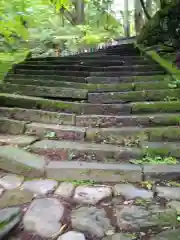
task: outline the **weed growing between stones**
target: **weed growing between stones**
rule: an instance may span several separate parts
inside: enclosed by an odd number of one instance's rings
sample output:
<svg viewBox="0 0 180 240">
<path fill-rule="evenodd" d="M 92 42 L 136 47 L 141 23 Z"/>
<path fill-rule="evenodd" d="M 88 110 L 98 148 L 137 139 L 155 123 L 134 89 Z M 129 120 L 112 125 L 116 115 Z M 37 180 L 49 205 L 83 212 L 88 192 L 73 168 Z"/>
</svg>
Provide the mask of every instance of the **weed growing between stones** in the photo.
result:
<svg viewBox="0 0 180 240">
<path fill-rule="evenodd" d="M 164 99 L 164 101 L 171 101 L 169 102 L 174 101 L 179 101 L 180 99 L 176 97 L 166 96 Z"/>
<path fill-rule="evenodd" d="M 131 160 L 132 163 L 137 164 L 177 164 L 177 159 L 173 157 L 166 157 L 156 156 L 152 156 L 149 154 L 145 155 L 142 159 L 136 160 Z"/>
</svg>

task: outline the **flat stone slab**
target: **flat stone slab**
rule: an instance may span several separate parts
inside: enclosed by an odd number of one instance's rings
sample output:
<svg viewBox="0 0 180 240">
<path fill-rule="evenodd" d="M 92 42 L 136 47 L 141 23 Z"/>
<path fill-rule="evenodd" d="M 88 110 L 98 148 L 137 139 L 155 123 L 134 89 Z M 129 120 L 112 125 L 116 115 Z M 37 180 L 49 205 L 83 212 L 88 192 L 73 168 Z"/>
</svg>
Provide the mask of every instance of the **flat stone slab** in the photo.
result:
<svg viewBox="0 0 180 240">
<path fill-rule="evenodd" d="M 141 206 L 129 205 L 125 206 L 117 206 L 116 208 L 117 224 L 119 228 L 125 230 L 138 231 L 142 231 L 153 227 L 157 227 L 157 225 L 161 227 L 166 226 L 172 226 L 172 222 L 173 223 L 175 227 L 177 223 L 176 221 L 177 217 L 177 213 L 174 209 L 166 208 L 167 209 L 162 208 L 157 205 L 153 205 L 148 208 Z"/>
<path fill-rule="evenodd" d="M 19 121 L 11 119 L 3 118 L 1 116 L 0 121 L 0 133 L 11 134 L 15 134 L 19 135 L 24 133 L 26 122 L 22 121 Z"/>
<path fill-rule="evenodd" d="M 44 179 L 40 180 L 42 179 L 36 180 L 37 179 L 33 180 L 25 181 L 21 187 L 21 189 L 29 191 L 35 193 L 37 195 L 45 195 L 53 192 L 57 186 L 58 185 L 57 181 L 49 179 Z"/>
<path fill-rule="evenodd" d="M 32 124 L 27 124 L 26 129 L 26 134 L 30 135 L 34 135 L 43 138 L 55 139 L 72 140 L 81 140 L 83 141 L 85 136 L 86 128 L 82 127 L 71 126 L 61 125 L 50 124 L 34 123 L 30 123 Z"/>
<path fill-rule="evenodd" d="M 57 156 L 57 160 L 76 160 L 80 161 L 81 160 L 89 162 L 90 161 L 101 161 L 105 162 L 120 161 L 139 158 L 142 154 L 140 149 L 134 148 L 121 147 L 108 144 L 98 144 L 92 143 L 76 142 L 64 141 L 46 140 L 42 140 L 31 145 L 31 149 L 33 152 L 47 155 L 52 159 L 54 159 L 54 155 Z"/>
<path fill-rule="evenodd" d="M 81 207 L 72 211 L 71 216 L 72 227 L 80 231 L 89 233 L 91 236 L 101 238 L 109 231 L 107 230 L 111 230 L 115 229 L 111 226 L 110 220 L 107 218 L 106 213 L 104 209 L 98 209 L 95 207 Z"/>
<path fill-rule="evenodd" d="M 180 240 L 180 230 L 178 229 L 174 230 L 170 230 L 164 231 L 156 235 L 156 236 L 151 238 L 150 240 Z"/>
<path fill-rule="evenodd" d="M 144 169 L 143 169 L 145 180 L 174 180 L 179 179 L 180 175 L 180 164 L 171 165 L 167 164 L 157 164 L 155 165 L 144 165 Z"/>
<path fill-rule="evenodd" d="M 180 187 L 156 187 L 156 190 L 158 194 L 158 196 L 163 197 L 167 199 L 178 200 L 180 200 Z"/>
<path fill-rule="evenodd" d="M 37 199 L 33 200 L 23 218 L 23 223 L 26 230 L 31 232 L 31 231 L 43 237 L 49 238 L 53 238 L 57 237 L 62 225 L 61 222 L 60 222 L 63 216 L 64 212 L 64 207 L 57 199 L 53 198 L 46 198 L 42 199 Z"/>
<path fill-rule="evenodd" d="M 21 176 L 20 176 L 13 174 L 8 174 L 6 175 L 1 178 L 0 179 L 0 185 L 4 188 L 8 190 L 14 189 L 20 187 L 24 180 L 25 179 Z"/>
<path fill-rule="evenodd" d="M 61 181 L 68 180 L 93 180 L 99 182 L 115 182 L 122 181 L 139 182 L 142 180 L 141 171 L 141 167 L 136 165 L 130 164 L 118 164 L 96 163 L 89 163 L 78 161 L 63 161 L 59 162 L 55 161 L 52 161 L 47 165 L 46 170 L 46 174 L 47 178 L 54 179 Z"/>
<path fill-rule="evenodd" d="M 0 168 L 7 171 L 29 177 L 40 177 L 44 175 L 44 169 L 46 162 L 44 158 L 42 157 L 18 148 L 10 146 L 1 146 L 0 149 Z"/>
<path fill-rule="evenodd" d="M 34 136 L 16 135 L 1 135 L 0 133 L 0 145 L 13 145 L 17 146 L 16 145 L 20 147 L 24 147 L 31 144 L 37 140 L 38 138 Z"/>
<path fill-rule="evenodd" d="M 30 192 L 18 189 L 11 189 L 13 190 L 8 190 L 4 192 L 0 199 L 0 208 L 10 207 L 15 206 L 24 205 L 22 204 L 30 203 L 32 200 L 34 196 L 34 194 Z"/>
<path fill-rule="evenodd" d="M 74 200 L 79 203 L 91 204 L 94 205 L 98 203 L 100 201 L 106 198 L 111 197 L 112 193 L 112 191 L 111 187 L 105 186 L 98 187 L 94 186 L 78 186 L 75 190 L 74 196 Z"/>
<path fill-rule="evenodd" d="M 46 111 L 31 109 L 20 108 L 16 108 L 0 107 L 0 115 L 1 117 L 12 118 L 16 120 L 24 121 L 37 122 L 41 123 L 58 124 L 65 124 L 70 125 L 72 124 L 73 116 L 72 114 Z"/>
<path fill-rule="evenodd" d="M 128 114 L 131 112 L 131 108 L 133 108 L 128 104 L 105 104 L 107 105 L 97 104 L 81 103 L 62 101 L 52 100 L 35 97 L 11 94 L 4 93 L 0 93 L 0 103 L 2 100 L 4 108 L 5 107 L 12 107 L 25 108 L 46 110 L 55 112 L 61 112 L 79 114 L 114 114 L 116 115 L 125 113 Z M 6 105 L 6 100 L 8 100 L 8 105 Z"/>
<path fill-rule="evenodd" d="M 21 218 L 20 208 L 18 207 L 12 207 L 14 208 L 10 208 L 0 209 L 0 222 L 1 226 L 0 231 L 0 239 L 4 238 L 16 225 L 20 222 Z"/>
<path fill-rule="evenodd" d="M 154 192 L 143 189 L 140 189 L 136 187 L 131 184 L 116 184 L 113 188 L 113 192 L 115 196 L 119 196 L 119 195 L 123 196 L 126 200 L 129 200 L 137 198 L 149 199 L 153 198 L 153 193 Z"/>
<path fill-rule="evenodd" d="M 66 199 L 67 197 L 67 199 L 72 197 L 74 192 L 75 186 L 73 183 L 69 182 L 65 182 L 61 183 L 57 189 L 56 188 L 55 195 L 57 195 L 61 197 Z"/>
<path fill-rule="evenodd" d="M 83 233 L 72 231 L 68 231 L 70 232 L 65 233 L 58 238 L 57 240 L 86 240 L 84 234 Z"/>
<path fill-rule="evenodd" d="M 47 97 L 52 97 L 69 98 L 82 99 L 86 99 L 88 90 L 84 89 L 66 88 L 59 87 L 55 87 L 49 86 L 50 87 L 44 86 L 28 85 L 12 84 L 14 83 L 10 84 L 7 83 L 0 86 L 1 92 L 13 93 L 15 92 L 18 94 L 23 94 L 28 96 Z"/>
<path fill-rule="evenodd" d="M 132 237 L 127 236 L 127 234 L 120 233 L 116 233 L 118 234 L 115 234 L 111 236 L 107 236 L 102 239 L 103 240 L 132 240 Z"/>
</svg>

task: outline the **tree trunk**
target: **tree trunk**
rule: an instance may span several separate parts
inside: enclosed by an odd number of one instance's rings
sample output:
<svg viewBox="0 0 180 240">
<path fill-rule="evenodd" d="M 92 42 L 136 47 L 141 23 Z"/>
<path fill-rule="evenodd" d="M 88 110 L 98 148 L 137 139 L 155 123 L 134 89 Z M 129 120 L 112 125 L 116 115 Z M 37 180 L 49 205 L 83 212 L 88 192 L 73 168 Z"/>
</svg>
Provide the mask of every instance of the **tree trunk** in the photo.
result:
<svg viewBox="0 0 180 240">
<path fill-rule="evenodd" d="M 124 0 L 124 29 L 125 35 L 126 37 L 130 37 L 130 31 L 129 16 L 129 4 L 128 0 Z"/>
<path fill-rule="evenodd" d="M 76 15 L 75 20 L 75 24 L 78 25 L 83 25 L 85 23 L 85 19 L 84 6 L 85 5 L 84 0 L 75 0 L 73 3 L 75 7 L 75 17 Z"/>
<path fill-rule="evenodd" d="M 143 11 L 140 0 L 136 0 L 134 1 L 135 7 L 134 5 L 135 9 L 135 17 L 134 15 L 135 21 L 135 25 L 136 35 L 139 35 L 141 29 L 143 25 Z"/>
</svg>

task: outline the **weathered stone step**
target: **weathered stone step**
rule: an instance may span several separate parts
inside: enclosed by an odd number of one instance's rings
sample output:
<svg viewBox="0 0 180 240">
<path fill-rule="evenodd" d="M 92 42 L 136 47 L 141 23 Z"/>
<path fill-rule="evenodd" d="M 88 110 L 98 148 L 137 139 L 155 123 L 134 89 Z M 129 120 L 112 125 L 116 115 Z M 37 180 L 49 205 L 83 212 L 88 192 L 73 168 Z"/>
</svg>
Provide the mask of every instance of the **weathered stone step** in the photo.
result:
<svg viewBox="0 0 180 240">
<path fill-rule="evenodd" d="M 113 114 L 118 115 L 123 114 L 125 115 L 130 114 L 131 110 L 131 105 L 121 104 L 105 104 L 107 105 L 97 104 L 81 103 L 71 102 L 52 100 L 45 99 L 36 97 L 30 97 L 18 95 L 2 93 L 0 93 L 0 106 L 7 107 L 14 107 L 23 108 L 38 109 L 52 111 L 71 113 L 80 114 Z"/>
<path fill-rule="evenodd" d="M 161 114 L 129 115 L 125 116 L 109 115 L 79 115 L 63 113 L 45 111 L 32 109 L 16 108 L 0 107 L 0 117 L 1 117 L 28 122 L 35 122 L 51 124 L 64 125 L 70 125 L 88 127 L 102 127 L 102 128 L 130 126 L 144 127 L 163 126 L 174 126 L 172 125 L 178 126 L 180 121 L 180 114 L 177 113 L 173 114 L 163 113 L 165 114 Z"/>
<path fill-rule="evenodd" d="M 86 71 L 99 72 L 118 71 L 143 71 L 143 72 L 147 70 L 147 71 L 156 70 L 162 70 L 162 69 L 159 65 L 155 64 L 150 65 L 140 65 L 124 66 L 120 64 L 118 65 L 120 66 L 113 66 L 99 67 L 80 65 L 41 65 L 31 64 L 33 65 L 27 64 L 19 64 L 14 67 L 15 71 L 18 69 L 21 69 L 26 70 L 24 69 L 33 70 L 44 70 L 42 69 L 46 70 L 71 71 Z"/>
<path fill-rule="evenodd" d="M 63 61 L 60 60 L 62 59 L 55 61 L 57 60 L 52 61 L 44 60 L 45 59 L 35 61 L 25 60 L 27 61 L 20 63 L 22 64 L 29 65 L 33 64 L 40 65 L 53 65 L 66 66 L 77 65 L 84 66 L 82 65 L 94 66 L 98 67 L 98 66 L 102 67 L 109 66 L 117 66 L 123 64 L 123 66 L 136 65 L 142 65 L 157 64 L 151 60 L 142 58 L 135 60 L 137 59 L 119 60 L 105 60 L 104 58 L 100 60 L 95 59 L 93 60 L 89 59 L 81 60 L 76 59 L 71 61 L 67 61 L 67 59 Z"/>
<path fill-rule="evenodd" d="M 27 124 L 26 127 L 25 134 L 32 136 L 36 136 L 41 138 L 45 138 L 59 140 L 84 141 L 85 139 L 86 129 L 85 127 L 81 127 L 65 125 L 48 124 L 38 123 L 29 123 L 31 124 Z"/>
<path fill-rule="evenodd" d="M 50 86 L 46 86 L 38 85 L 40 86 L 34 85 L 24 85 L 7 83 L 5 84 L 1 84 L 0 87 L 0 91 L 6 93 L 14 93 L 22 95 L 32 96 L 41 97 L 55 97 L 64 99 L 69 98 L 67 99 L 72 99 L 83 100 L 87 99 L 87 97 L 88 91 L 85 89 L 69 88 L 61 87 L 55 86 L 57 87 Z"/>
<path fill-rule="evenodd" d="M 17 69 L 13 72 L 16 74 L 21 74 L 21 73 L 26 75 L 30 74 L 35 75 L 51 75 L 52 77 L 52 74 L 62 76 L 60 75 L 65 76 L 70 76 L 68 77 L 74 76 L 81 77 L 85 77 L 89 76 L 89 72 L 83 71 L 70 71 L 66 70 L 68 71 L 54 70 L 48 70 L 50 69 L 46 70 L 42 69 L 34 70 L 18 69 Z"/>
<path fill-rule="evenodd" d="M 0 146 L 0 165 L 1 169 L 5 170 L 11 173 L 20 174 L 22 179 L 22 176 L 31 178 L 34 177 L 43 177 L 53 179 L 60 181 L 68 180 L 88 180 L 100 182 L 117 182 L 121 181 L 136 182 L 142 182 L 142 169 L 140 166 L 129 164 L 103 163 L 79 161 L 62 161 L 60 162 L 56 161 L 52 161 L 46 165 L 43 157 L 25 151 L 25 150 L 10 146 Z M 79 151 L 83 152 L 79 148 L 78 152 Z"/>
<path fill-rule="evenodd" d="M 161 101 L 165 100 L 167 96 L 179 99 L 178 98 L 180 95 L 180 89 L 170 89 L 166 88 L 168 89 L 154 90 L 143 90 L 139 91 L 119 92 L 114 92 L 94 93 L 88 93 L 88 102 L 93 103 L 127 103 L 132 102 L 151 101 Z"/>
<path fill-rule="evenodd" d="M 53 88 L 54 87 L 61 88 L 82 89 L 87 90 L 90 92 L 105 92 L 126 91 L 136 91 L 150 89 L 164 89 L 168 88 L 168 86 L 169 82 L 164 80 L 165 81 L 155 81 L 139 82 L 137 81 L 129 83 L 119 83 L 115 84 L 115 83 L 104 84 L 86 83 L 82 83 L 74 82 L 49 80 L 49 81 L 40 80 L 26 79 L 14 79 L 6 81 L 5 81 L 4 85 L 8 87 L 10 85 L 6 82 L 11 83 L 11 86 L 15 85 L 19 85 L 19 89 L 17 90 L 21 90 L 22 87 L 26 85 L 30 85 L 43 86 L 40 88 L 47 87 L 51 87 L 52 90 Z M 7 88 L 1 85 L 0 86 L 1 90 Z M 13 88 L 11 91 L 13 92 Z"/>
<path fill-rule="evenodd" d="M 8 73 L 9 74 L 5 77 L 5 81 L 12 81 L 12 83 L 14 79 L 26 81 L 26 79 L 38 80 L 49 81 L 53 80 L 54 81 L 59 81 L 76 82 L 83 83 L 87 82 L 85 77 L 70 76 L 56 75 L 53 74 L 49 76 L 50 75 L 36 75 L 32 74 L 28 75 L 24 74 L 20 74 Z"/>
<path fill-rule="evenodd" d="M 170 82 L 171 78 L 170 76 L 163 74 L 159 75 L 147 76 L 133 76 L 115 77 L 106 77 L 100 76 L 94 77 L 87 77 L 86 79 L 88 83 L 101 84 L 107 84 L 127 82 L 133 82 L 133 83 L 137 82 L 160 81 L 166 79 L 167 77 L 168 76 L 168 79 Z"/>
<path fill-rule="evenodd" d="M 105 76 L 109 77 L 124 76 L 148 76 L 165 74 L 166 73 L 165 70 L 156 70 L 152 71 L 153 70 L 146 72 L 141 71 L 137 72 L 138 71 L 130 72 L 126 71 L 116 72 L 115 71 L 109 72 L 92 72 L 91 71 L 90 76 L 98 77 L 97 76 L 101 77 L 99 76 L 107 77 Z"/>
<path fill-rule="evenodd" d="M 127 82 L 137 82 L 156 81 L 166 80 L 167 76 L 168 76 L 168 81 L 172 80 L 171 79 L 171 77 L 163 74 L 162 75 L 150 76 L 134 76 L 114 77 L 84 77 L 68 76 L 50 75 L 52 76 L 46 75 L 32 75 L 18 74 L 14 74 L 10 73 L 5 77 L 5 81 L 11 82 L 14 83 L 14 80 L 18 80 L 17 81 L 21 80 L 25 81 L 27 80 L 36 81 L 40 80 L 46 82 L 46 83 L 50 81 L 59 81 L 70 82 L 85 83 L 104 84 L 109 84 Z"/>
<path fill-rule="evenodd" d="M 58 70 L 60 71 L 50 70 L 32 70 L 18 69 L 13 73 L 17 74 L 21 74 L 22 73 L 26 75 L 30 74 L 35 75 L 51 75 L 52 77 L 52 74 L 58 75 L 69 76 L 69 77 L 73 76 L 77 76 L 86 77 L 90 75 L 91 76 L 102 76 L 107 77 L 126 76 L 149 76 L 154 75 L 165 74 L 165 71 L 163 70 L 156 70 L 147 72 L 143 72 L 139 71 L 140 72 L 134 71 L 135 72 L 131 71 L 132 72 L 126 71 L 122 71 L 116 72 L 118 71 L 106 72 L 94 72 L 76 71 L 64 71 Z"/>
<path fill-rule="evenodd" d="M 142 170 L 140 166 L 129 164 L 122 164 L 124 163 L 119 164 L 113 163 L 114 164 L 106 163 L 89 162 L 79 161 L 60 161 L 62 162 L 55 161 L 51 161 L 48 165 L 46 169 L 46 173 L 47 177 L 51 179 L 55 179 L 59 181 L 70 180 L 87 180 L 99 182 L 116 182 L 114 183 L 127 181 L 130 182 L 141 182 L 142 180 Z M 177 178 L 177 170 L 173 169 L 173 173 L 175 173 L 176 171 L 176 176 Z"/>
<path fill-rule="evenodd" d="M 89 55 L 84 55 L 80 56 L 76 55 L 71 56 L 59 57 L 52 57 L 38 58 L 34 58 L 28 59 L 29 62 L 44 61 L 64 62 L 71 62 L 76 61 L 89 60 L 93 61 L 94 60 L 96 61 L 101 59 L 103 57 L 101 56 L 94 56 L 92 53 L 91 55 L 87 54 Z M 110 55 L 106 55 L 106 58 L 105 56 L 104 61 L 117 60 L 123 60 L 127 61 L 136 60 L 140 60 L 147 59 L 146 57 L 140 56 L 126 56 Z"/>
<path fill-rule="evenodd" d="M 180 101 L 163 101 L 159 102 L 142 102 L 132 103 L 131 106 L 132 106 L 131 113 L 133 114 L 137 114 L 154 113 L 179 113 L 180 111 Z"/>
<path fill-rule="evenodd" d="M 180 128 L 177 126 L 168 126 L 168 128 L 166 127 L 153 127 L 149 128 L 135 127 L 128 127 L 114 128 L 116 127 L 108 128 L 88 128 L 86 132 L 85 140 L 100 143 L 107 143 L 120 145 L 129 146 L 137 146 L 135 147 L 141 146 L 144 141 L 157 142 L 165 141 L 174 142 L 180 141 Z"/>
<path fill-rule="evenodd" d="M 71 126 L 66 125 L 66 126 L 52 124 L 32 123 L 26 125 L 26 134 L 34 136 L 37 136 L 41 138 L 45 138 L 63 140 L 77 140 L 94 142 L 99 143 L 104 143 L 120 145 L 127 146 L 134 146 L 139 147 L 145 141 L 180 141 L 180 129 L 176 126 L 160 127 L 152 128 L 154 127 L 149 128 L 135 127 L 128 127 L 114 128 L 116 127 L 108 128 L 87 128 L 83 127 Z"/>
<path fill-rule="evenodd" d="M 100 161 L 104 162 L 109 161 L 117 161 L 121 162 L 126 161 L 140 157 L 142 155 L 142 151 L 140 149 L 136 148 L 121 147 L 108 144 L 100 144 L 80 142 L 67 141 L 47 140 L 44 140 L 36 142 L 30 146 L 31 151 L 38 154 L 47 156 L 52 160 L 71 160 L 86 161 L 90 162 L 93 161 L 95 162 Z"/>
</svg>

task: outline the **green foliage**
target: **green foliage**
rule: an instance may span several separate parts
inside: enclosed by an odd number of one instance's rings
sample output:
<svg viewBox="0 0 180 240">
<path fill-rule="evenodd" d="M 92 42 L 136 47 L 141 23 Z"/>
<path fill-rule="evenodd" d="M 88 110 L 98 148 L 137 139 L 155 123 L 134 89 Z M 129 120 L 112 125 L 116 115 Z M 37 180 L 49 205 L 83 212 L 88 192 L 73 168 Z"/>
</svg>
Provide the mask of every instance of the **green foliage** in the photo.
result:
<svg viewBox="0 0 180 240">
<path fill-rule="evenodd" d="M 173 157 L 164 157 L 156 156 L 152 156 L 148 154 L 146 156 L 139 160 L 132 160 L 131 162 L 135 164 L 177 164 L 177 159 Z"/>
</svg>

